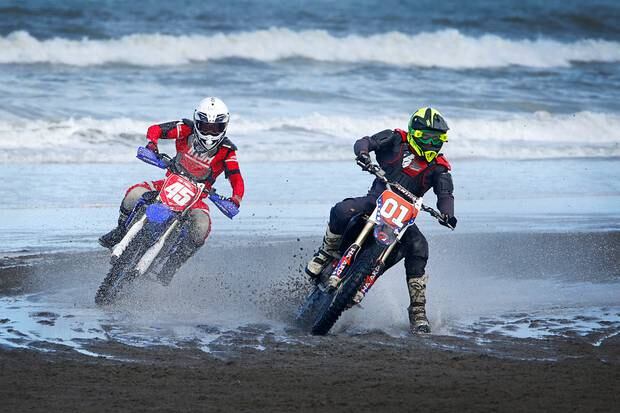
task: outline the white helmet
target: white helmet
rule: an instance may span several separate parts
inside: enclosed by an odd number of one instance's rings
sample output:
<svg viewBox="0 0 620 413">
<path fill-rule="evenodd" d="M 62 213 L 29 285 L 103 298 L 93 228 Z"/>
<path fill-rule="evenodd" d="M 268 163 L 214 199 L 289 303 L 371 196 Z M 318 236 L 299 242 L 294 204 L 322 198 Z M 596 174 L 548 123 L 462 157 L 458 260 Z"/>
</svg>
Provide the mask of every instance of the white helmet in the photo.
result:
<svg viewBox="0 0 620 413">
<path fill-rule="evenodd" d="M 196 135 L 195 143 L 205 151 L 211 151 L 218 146 L 225 136 L 229 120 L 229 112 L 227 107 L 222 100 L 216 97 L 207 97 L 200 102 L 196 108 L 193 115 L 195 136 Z"/>
</svg>

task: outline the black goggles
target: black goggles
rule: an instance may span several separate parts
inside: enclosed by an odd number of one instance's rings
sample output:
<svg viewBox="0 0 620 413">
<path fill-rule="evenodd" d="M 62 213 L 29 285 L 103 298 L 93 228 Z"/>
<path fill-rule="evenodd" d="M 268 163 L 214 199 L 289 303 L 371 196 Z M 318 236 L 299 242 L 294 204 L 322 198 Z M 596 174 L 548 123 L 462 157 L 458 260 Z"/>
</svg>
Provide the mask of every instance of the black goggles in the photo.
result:
<svg viewBox="0 0 620 413">
<path fill-rule="evenodd" d="M 222 122 L 210 123 L 206 121 L 196 121 L 195 124 L 196 127 L 199 132 L 204 135 L 216 136 L 221 134 L 226 128 L 227 124 L 226 122 Z"/>
</svg>

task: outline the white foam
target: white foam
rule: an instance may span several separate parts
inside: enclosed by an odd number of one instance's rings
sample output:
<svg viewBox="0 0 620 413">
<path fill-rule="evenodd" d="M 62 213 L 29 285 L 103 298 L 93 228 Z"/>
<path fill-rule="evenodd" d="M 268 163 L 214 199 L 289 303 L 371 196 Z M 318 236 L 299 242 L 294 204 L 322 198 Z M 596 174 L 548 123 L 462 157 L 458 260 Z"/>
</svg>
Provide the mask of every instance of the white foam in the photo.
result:
<svg viewBox="0 0 620 413">
<path fill-rule="evenodd" d="M 78 40 L 59 38 L 40 40 L 24 31 L 18 31 L 0 38 L 0 63 L 44 63 L 83 66 L 110 64 L 128 64 L 142 66 L 155 66 L 178 65 L 228 58 L 240 58 L 271 62 L 289 58 L 304 58 L 318 61 L 355 63 L 372 62 L 400 66 L 441 67 L 457 69 L 502 67 L 516 65 L 541 68 L 569 66 L 573 62 L 620 62 L 620 42 L 595 39 L 584 39 L 572 42 L 562 42 L 545 38 L 512 40 L 489 34 L 478 37 L 465 35 L 454 29 L 426 32 L 410 35 L 399 32 L 389 32 L 367 36 L 353 35 L 339 37 L 322 30 L 293 31 L 285 28 L 272 28 L 267 30 L 225 34 L 176 36 L 157 34 L 135 34 L 113 39 L 97 40 L 85 38 Z"/>
<path fill-rule="evenodd" d="M 620 114 L 581 112 L 563 115 L 538 112 L 532 114 L 509 115 L 501 119 L 464 118 L 449 119 L 451 129 L 445 151 L 451 159 L 473 157 L 530 159 L 560 157 L 620 157 Z M 352 145 L 357 138 L 388 128 L 405 127 L 408 117 L 407 113 L 399 116 L 353 117 L 315 113 L 293 118 L 256 119 L 233 115 L 229 129 L 229 136 L 240 148 L 240 157 L 245 161 L 295 161 L 346 160 L 352 158 Z M 145 143 L 145 131 L 151 122 L 126 118 L 101 120 L 90 118 L 71 119 L 54 121 L 17 119 L 0 121 L 0 130 L 5 131 L 0 139 L 0 162 L 50 162 L 65 163 L 88 162 L 133 162 L 136 147 Z M 172 151 L 172 145 L 163 149 Z"/>
</svg>

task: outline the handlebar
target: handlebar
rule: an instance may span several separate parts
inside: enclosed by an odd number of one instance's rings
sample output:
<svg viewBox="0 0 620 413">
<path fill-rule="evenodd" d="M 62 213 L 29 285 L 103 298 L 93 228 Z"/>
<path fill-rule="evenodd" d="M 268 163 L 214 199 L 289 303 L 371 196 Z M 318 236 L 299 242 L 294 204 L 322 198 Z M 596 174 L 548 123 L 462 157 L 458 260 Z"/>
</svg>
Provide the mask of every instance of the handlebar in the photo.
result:
<svg viewBox="0 0 620 413">
<path fill-rule="evenodd" d="M 168 155 L 165 153 L 159 153 L 161 154 L 157 154 L 157 157 L 168 166 L 166 167 L 169 168 L 173 161 L 173 158 Z"/>
<path fill-rule="evenodd" d="M 392 189 L 395 189 L 399 192 L 407 197 L 414 202 L 419 198 L 398 183 L 389 181 L 384 170 L 378 164 L 366 164 L 357 159 L 356 163 L 364 170 L 375 176 L 378 179 Z M 426 212 L 442 224 L 453 230 L 455 229 L 447 222 L 446 222 L 443 216 L 440 212 L 429 206 L 423 204 L 420 209 Z"/>
<path fill-rule="evenodd" d="M 169 169 L 172 173 L 181 175 L 196 183 L 200 184 L 197 178 L 180 170 L 176 167 L 172 157 L 164 153 L 156 153 L 145 147 L 138 147 L 137 158 L 147 163 L 158 167 L 162 169 Z M 212 187 L 211 188 L 203 190 L 216 207 L 226 216 L 231 219 L 238 214 L 239 210 L 236 204 L 227 198 L 216 193 L 216 189 Z"/>
</svg>

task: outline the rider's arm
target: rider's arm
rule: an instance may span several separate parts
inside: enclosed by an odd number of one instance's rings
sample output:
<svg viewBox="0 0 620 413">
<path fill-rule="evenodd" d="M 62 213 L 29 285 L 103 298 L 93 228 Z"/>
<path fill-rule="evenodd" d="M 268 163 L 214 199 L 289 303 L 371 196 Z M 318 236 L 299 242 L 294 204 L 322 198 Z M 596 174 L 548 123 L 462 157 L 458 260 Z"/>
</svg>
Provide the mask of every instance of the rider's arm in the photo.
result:
<svg viewBox="0 0 620 413">
<path fill-rule="evenodd" d="M 232 188 L 232 196 L 231 198 L 239 204 L 241 203 L 244 193 L 244 181 L 242 176 L 240 170 L 235 150 L 229 150 L 224 160 L 224 170 L 225 176 L 229 181 Z"/>
<path fill-rule="evenodd" d="M 371 136 L 367 136 L 355 141 L 354 148 L 355 155 L 359 157 L 363 153 L 367 154 L 371 151 L 377 151 L 381 149 L 395 145 L 400 145 L 402 139 L 400 135 L 392 130 L 387 129 Z"/>
<path fill-rule="evenodd" d="M 433 177 L 433 188 L 434 192 L 437 196 L 437 207 L 440 212 L 450 217 L 454 217 L 454 200 L 453 191 L 454 187 L 451 175 L 448 168 L 441 166 L 439 166 Z"/>
<path fill-rule="evenodd" d="M 188 137 L 192 132 L 192 121 L 185 119 L 179 121 L 172 121 L 153 125 L 148 128 L 146 136 L 148 141 L 153 143 L 156 147 L 159 139 L 176 139 Z"/>
</svg>

